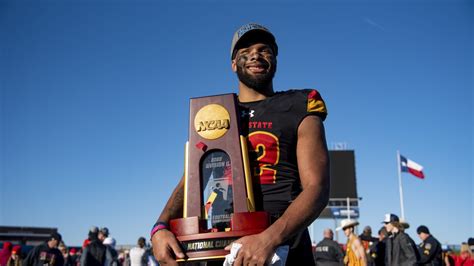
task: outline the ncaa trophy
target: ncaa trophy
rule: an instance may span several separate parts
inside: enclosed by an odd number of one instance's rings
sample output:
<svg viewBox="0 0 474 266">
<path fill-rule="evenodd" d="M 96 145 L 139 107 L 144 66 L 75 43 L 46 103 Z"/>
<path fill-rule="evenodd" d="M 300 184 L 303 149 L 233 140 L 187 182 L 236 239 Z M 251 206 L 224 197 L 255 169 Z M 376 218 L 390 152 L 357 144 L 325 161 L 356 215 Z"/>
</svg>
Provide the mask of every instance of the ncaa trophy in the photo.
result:
<svg viewBox="0 0 474 266">
<path fill-rule="evenodd" d="M 240 135 L 240 128 L 239 117 L 237 113 L 237 97 L 234 93 L 215 96 L 192 98 L 190 104 L 189 138 L 185 151 L 184 195 L 183 218 L 170 220 L 170 228 L 177 238 L 188 257 L 177 262 L 190 261 L 206 261 L 224 258 L 230 252 L 223 249 L 235 240 L 243 236 L 260 233 L 270 225 L 269 215 L 265 212 L 255 211 L 255 207 L 246 138 Z"/>
</svg>

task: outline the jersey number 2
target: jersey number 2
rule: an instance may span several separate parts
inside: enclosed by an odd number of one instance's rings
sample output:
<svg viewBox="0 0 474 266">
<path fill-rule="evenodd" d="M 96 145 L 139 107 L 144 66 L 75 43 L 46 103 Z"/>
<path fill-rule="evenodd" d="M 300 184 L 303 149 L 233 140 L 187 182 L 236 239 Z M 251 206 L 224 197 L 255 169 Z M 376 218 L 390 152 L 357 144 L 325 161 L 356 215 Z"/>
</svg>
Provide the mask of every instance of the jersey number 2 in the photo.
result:
<svg viewBox="0 0 474 266">
<path fill-rule="evenodd" d="M 248 152 L 255 152 L 256 156 L 256 165 L 253 165 L 254 169 L 254 174 L 260 177 L 260 184 L 274 184 L 276 181 L 276 173 L 277 171 L 269 167 L 275 166 L 279 161 L 279 155 L 280 155 L 278 138 L 274 135 L 270 133 L 262 131 L 257 131 L 248 135 L 248 138 L 251 148 Z"/>
</svg>

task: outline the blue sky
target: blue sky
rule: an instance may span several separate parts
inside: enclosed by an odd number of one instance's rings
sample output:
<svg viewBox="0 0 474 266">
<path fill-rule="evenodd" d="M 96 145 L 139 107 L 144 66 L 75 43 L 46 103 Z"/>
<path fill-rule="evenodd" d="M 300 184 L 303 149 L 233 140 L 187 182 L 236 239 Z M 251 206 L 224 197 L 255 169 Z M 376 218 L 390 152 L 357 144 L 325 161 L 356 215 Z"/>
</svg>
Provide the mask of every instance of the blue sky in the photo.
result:
<svg viewBox="0 0 474 266">
<path fill-rule="evenodd" d="M 229 50 L 233 32 L 243 23 L 258 22 L 269 27 L 275 35 L 280 49 L 275 87 L 278 91 L 293 88 L 317 88 L 328 104 L 329 116 L 325 122 L 328 144 L 344 142 L 355 151 L 358 193 L 363 199 L 360 203 L 360 225 L 371 225 L 376 232 L 385 212 L 400 213 L 396 156 L 396 151 L 424 166 L 426 179 L 421 180 L 402 174 L 406 217 L 412 226 L 407 232 L 419 243 L 414 229 L 424 223 L 442 243 L 458 244 L 474 234 L 473 171 L 473 4 L 466 1 L 298 1 L 206 1 L 198 3 L 191 1 L 24 1 L 2 0 L 0 4 L 0 76 L 1 99 L 0 225 L 58 227 L 68 245 L 81 245 L 90 225 L 107 226 L 119 244 L 133 244 L 140 235 L 145 237 L 182 173 L 185 143 L 187 139 L 189 97 L 236 92 L 237 80 L 230 68 Z M 317 220 L 313 229 L 316 241 L 320 239 L 325 226 L 334 227 L 333 220 Z"/>
</svg>

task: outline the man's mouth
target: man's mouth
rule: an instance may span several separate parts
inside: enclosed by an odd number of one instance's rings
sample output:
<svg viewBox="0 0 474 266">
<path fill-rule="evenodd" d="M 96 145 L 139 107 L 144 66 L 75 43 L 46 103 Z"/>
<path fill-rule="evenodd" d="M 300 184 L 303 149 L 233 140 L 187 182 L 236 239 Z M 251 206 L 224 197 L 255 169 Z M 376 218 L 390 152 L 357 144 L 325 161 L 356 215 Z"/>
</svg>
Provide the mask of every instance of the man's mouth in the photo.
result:
<svg viewBox="0 0 474 266">
<path fill-rule="evenodd" d="M 247 67 L 247 68 L 250 72 L 258 74 L 263 73 L 267 71 L 267 68 L 263 65 L 250 65 L 248 66 Z"/>
</svg>

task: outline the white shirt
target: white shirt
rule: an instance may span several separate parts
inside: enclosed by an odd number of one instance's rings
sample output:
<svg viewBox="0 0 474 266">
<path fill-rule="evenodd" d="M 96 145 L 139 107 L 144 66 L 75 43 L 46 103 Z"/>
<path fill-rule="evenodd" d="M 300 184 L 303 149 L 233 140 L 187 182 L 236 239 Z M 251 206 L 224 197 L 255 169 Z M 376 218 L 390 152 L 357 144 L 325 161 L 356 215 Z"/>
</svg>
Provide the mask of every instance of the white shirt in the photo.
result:
<svg viewBox="0 0 474 266">
<path fill-rule="evenodd" d="M 147 261 L 143 259 L 146 249 L 145 251 L 145 248 L 135 247 L 131 249 L 129 254 L 130 256 L 130 265 L 133 266 L 142 266 L 147 265 L 143 263 Z"/>
</svg>

